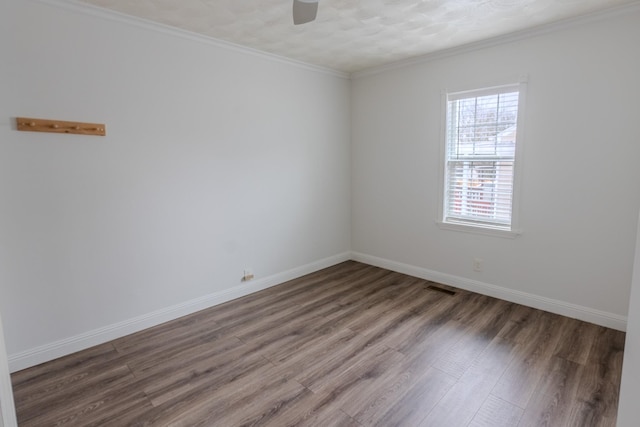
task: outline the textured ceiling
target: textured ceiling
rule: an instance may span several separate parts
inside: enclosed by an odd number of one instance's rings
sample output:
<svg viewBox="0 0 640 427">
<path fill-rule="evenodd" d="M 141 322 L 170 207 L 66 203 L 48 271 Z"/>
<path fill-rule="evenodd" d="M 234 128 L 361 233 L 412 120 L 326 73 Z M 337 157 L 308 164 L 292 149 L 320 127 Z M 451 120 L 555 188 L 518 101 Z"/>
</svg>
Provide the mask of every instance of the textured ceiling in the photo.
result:
<svg viewBox="0 0 640 427">
<path fill-rule="evenodd" d="M 83 2 L 267 52 L 340 71 L 352 72 L 453 47 L 624 4 L 638 3 L 638 0 L 320 0 L 317 21 L 299 26 L 292 25 L 292 0 L 80 0 Z"/>
</svg>

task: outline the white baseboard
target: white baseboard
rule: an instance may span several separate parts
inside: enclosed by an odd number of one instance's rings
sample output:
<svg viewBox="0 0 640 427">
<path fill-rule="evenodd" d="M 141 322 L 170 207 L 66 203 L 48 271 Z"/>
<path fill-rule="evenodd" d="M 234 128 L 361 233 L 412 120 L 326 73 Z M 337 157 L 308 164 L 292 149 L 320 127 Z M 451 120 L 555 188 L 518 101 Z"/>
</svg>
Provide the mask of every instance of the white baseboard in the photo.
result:
<svg viewBox="0 0 640 427">
<path fill-rule="evenodd" d="M 247 283 L 181 303 L 130 319 L 47 344 L 12 355 L 8 357 L 10 371 L 14 372 L 110 341 L 174 319 L 265 289 L 351 259 L 350 253 L 346 252 L 263 278 L 260 278 Z"/>
<path fill-rule="evenodd" d="M 485 295 L 535 308 L 622 331 L 626 331 L 627 317 L 586 307 L 494 285 L 406 264 L 352 251 L 352 260 L 436 282 Z"/>
<path fill-rule="evenodd" d="M 120 322 L 8 356 L 9 371 L 14 372 L 140 331 L 147 328 L 262 290 L 351 259 L 360 262 L 489 296 L 574 318 L 625 332 L 627 324 L 627 317 L 594 309 L 460 277 L 356 252 L 346 252 L 334 256 L 224 290 Z"/>
</svg>

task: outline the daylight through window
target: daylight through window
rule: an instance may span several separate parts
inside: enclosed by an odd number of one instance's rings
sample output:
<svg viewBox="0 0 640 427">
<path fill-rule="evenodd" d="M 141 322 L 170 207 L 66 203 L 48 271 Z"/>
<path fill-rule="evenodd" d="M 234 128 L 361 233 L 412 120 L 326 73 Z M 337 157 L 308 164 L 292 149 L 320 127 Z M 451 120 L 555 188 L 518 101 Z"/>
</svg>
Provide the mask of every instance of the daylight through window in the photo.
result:
<svg viewBox="0 0 640 427">
<path fill-rule="evenodd" d="M 444 222 L 465 224 L 478 226 L 511 230 L 514 192 L 514 171 L 516 155 L 518 107 L 520 93 L 517 85 L 471 92 L 449 94 L 447 98 L 446 115 L 446 140 L 444 204 Z"/>
</svg>

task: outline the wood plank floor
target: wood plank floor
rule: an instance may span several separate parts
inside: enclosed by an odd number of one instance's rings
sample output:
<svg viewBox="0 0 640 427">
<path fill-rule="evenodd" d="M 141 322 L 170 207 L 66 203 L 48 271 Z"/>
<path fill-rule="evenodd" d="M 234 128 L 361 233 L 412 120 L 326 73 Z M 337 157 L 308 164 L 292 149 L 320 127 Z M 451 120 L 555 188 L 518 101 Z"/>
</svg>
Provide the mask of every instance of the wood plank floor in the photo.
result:
<svg viewBox="0 0 640 427">
<path fill-rule="evenodd" d="M 625 333 L 354 262 L 346 262 L 270 289 L 11 375 L 20 426 L 308 426 L 433 426 L 438 427 L 563 426 L 615 426 Z"/>
</svg>

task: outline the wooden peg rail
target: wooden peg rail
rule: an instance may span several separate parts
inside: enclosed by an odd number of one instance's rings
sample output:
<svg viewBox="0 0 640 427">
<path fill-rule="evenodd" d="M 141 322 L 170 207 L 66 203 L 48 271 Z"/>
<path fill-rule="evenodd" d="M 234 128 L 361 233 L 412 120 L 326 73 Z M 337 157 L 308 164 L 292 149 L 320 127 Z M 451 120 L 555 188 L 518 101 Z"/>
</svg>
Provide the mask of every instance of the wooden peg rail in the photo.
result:
<svg viewBox="0 0 640 427">
<path fill-rule="evenodd" d="M 88 123 L 41 119 L 27 118 L 17 117 L 17 130 L 22 131 L 48 132 L 74 134 L 106 136 L 106 128 L 105 124 Z"/>
</svg>

